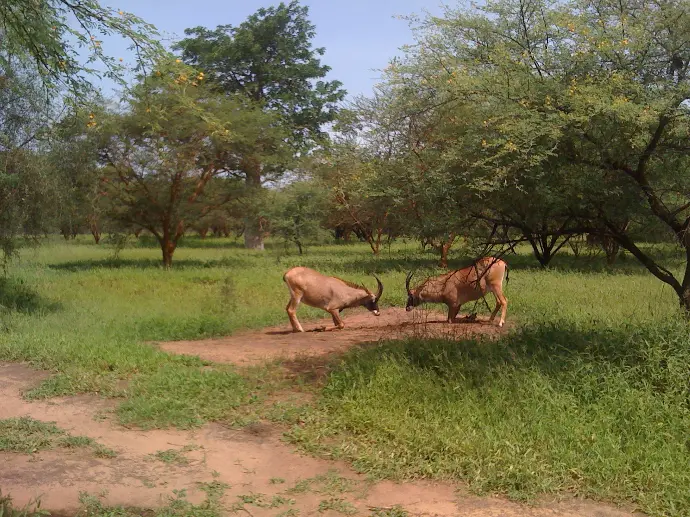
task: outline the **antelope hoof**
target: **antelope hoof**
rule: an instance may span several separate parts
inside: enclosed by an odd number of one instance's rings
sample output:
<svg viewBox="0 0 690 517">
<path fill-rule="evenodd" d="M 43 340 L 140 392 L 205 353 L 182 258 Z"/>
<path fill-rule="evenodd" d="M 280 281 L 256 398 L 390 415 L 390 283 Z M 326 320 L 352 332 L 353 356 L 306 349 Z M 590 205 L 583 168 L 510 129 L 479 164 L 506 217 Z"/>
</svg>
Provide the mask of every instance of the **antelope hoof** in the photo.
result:
<svg viewBox="0 0 690 517">
<path fill-rule="evenodd" d="M 503 320 L 502 322 L 501 320 L 498 325 L 500 329 L 501 328 L 502 328 L 504 324 Z"/>
<path fill-rule="evenodd" d="M 376 310 L 377 311 L 373 311 L 373 314 L 376 316 L 380 316 L 380 311 Z"/>
<path fill-rule="evenodd" d="M 300 328 L 296 329 L 293 329 L 293 333 L 301 333 L 305 332 L 304 329 Z"/>
</svg>

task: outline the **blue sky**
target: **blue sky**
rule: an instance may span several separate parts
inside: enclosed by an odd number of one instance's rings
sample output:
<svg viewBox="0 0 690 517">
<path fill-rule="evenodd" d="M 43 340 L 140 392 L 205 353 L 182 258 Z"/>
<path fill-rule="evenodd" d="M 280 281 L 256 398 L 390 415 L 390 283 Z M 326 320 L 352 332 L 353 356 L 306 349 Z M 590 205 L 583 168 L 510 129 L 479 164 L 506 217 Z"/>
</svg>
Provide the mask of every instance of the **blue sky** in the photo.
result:
<svg viewBox="0 0 690 517">
<path fill-rule="evenodd" d="M 406 20 L 395 19 L 395 15 L 419 14 L 426 10 L 434 14 L 441 13 L 442 0 L 302 0 L 301 4 L 309 6 L 310 19 L 316 26 L 315 47 L 326 47 L 326 52 L 321 61 L 333 68 L 328 78 L 342 81 L 350 96 L 370 93 L 379 75 L 374 69 L 384 68 L 391 57 L 399 53 L 398 49 L 405 44 L 413 42 L 412 33 Z M 238 25 L 259 8 L 277 4 L 281 0 L 103 0 L 103 4 L 135 14 L 156 26 L 164 39 L 170 38 L 177 39 L 183 37 L 185 28 L 200 26 L 213 28 L 221 24 Z M 109 55 L 130 61 L 134 58 L 126 51 L 127 43 L 121 37 L 104 38 L 104 48 Z M 112 94 L 113 83 L 102 81 L 102 85 L 106 94 Z"/>
</svg>

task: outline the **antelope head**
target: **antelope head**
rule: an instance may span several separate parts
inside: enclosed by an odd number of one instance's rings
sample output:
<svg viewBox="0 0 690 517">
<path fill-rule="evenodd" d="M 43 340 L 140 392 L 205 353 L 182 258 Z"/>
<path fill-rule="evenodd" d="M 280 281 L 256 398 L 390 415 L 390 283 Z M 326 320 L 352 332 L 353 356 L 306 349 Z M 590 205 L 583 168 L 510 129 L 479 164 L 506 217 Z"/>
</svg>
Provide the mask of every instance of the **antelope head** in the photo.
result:
<svg viewBox="0 0 690 517">
<path fill-rule="evenodd" d="M 380 315 L 379 307 L 378 306 L 378 302 L 383 292 L 383 285 L 379 278 L 374 274 L 373 276 L 375 277 L 378 285 L 377 294 L 370 293 L 370 297 L 366 299 L 362 304 L 365 307 L 370 311 L 376 316 Z"/>
<path fill-rule="evenodd" d="M 406 289 L 408 297 L 407 298 L 406 311 L 410 311 L 421 303 L 421 300 L 418 294 L 419 289 L 410 289 L 410 282 L 413 276 L 414 271 L 410 271 L 407 275 L 406 280 Z"/>
</svg>

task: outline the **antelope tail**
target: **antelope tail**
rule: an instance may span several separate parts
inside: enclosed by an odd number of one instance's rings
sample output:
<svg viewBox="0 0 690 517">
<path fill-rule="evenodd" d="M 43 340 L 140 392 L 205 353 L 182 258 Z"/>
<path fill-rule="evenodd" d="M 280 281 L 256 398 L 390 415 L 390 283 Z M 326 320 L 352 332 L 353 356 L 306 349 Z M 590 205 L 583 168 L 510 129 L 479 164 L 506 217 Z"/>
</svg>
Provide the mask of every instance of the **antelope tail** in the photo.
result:
<svg viewBox="0 0 690 517">
<path fill-rule="evenodd" d="M 509 281 L 509 268 L 508 264 L 504 262 L 505 263 L 506 275 L 505 280 L 507 285 Z"/>
</svg>

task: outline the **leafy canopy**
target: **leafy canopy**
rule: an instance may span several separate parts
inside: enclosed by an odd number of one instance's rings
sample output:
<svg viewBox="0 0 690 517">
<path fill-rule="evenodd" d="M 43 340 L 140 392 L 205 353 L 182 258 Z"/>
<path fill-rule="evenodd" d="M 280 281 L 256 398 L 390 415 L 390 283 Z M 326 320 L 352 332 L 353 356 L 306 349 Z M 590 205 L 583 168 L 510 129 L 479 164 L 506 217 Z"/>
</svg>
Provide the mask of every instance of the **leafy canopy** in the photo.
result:
<svg viewBox="0 0 690 517">
<path fill-rule="evenodd" d="M 302 6 L 295 0 L 288 4 L 282 3 L 275 7 L 262 8 L 238 26 L 220 25 L 214 30 L 198 27 L 185 30 L 187 37 L 176 45 L 185 62 L 208 73 L 210 80 L 226 93 L 240 93 L 264 106 L 266 110 L 280 114 L 283 123 L 291 132 L 293 144 L 299 148 L 308 147 L 326 136 L 321 127 L 334 120 L 337 113 L 337 104 L 344 99 L 345 93 L 340 82 L 323 80 L 331 67 L 321 64 L 320 57 L 325 53 L 325 48 L 312 48 L 312 40 L 315 35 L 315 26 L 308 20 L 308 6 Z"/>
</svg>

